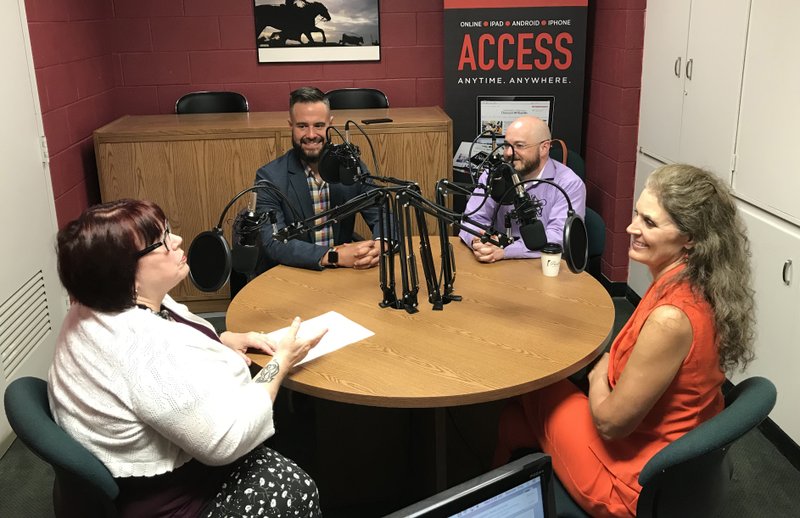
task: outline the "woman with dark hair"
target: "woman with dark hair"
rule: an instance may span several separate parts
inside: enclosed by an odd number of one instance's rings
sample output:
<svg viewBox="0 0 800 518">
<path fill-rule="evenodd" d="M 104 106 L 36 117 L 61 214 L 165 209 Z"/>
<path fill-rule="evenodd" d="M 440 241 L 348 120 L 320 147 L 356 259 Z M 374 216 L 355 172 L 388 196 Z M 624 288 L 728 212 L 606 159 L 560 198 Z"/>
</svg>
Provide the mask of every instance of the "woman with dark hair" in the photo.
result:
<svg viewBox="0 0 800 518">
<path fill-rule="evenodd" d="M 749 243 L 729 190 L 715 175 L 688 165 L 668 165 L 653 172 L 637 202 L 632 223 L 626 228 L 631 237 L 629 257 L 647 266 L 654 281 L 606 354 L 601 357 L 588 374 L 588 395 L 566 380 L 513 400 L 502 415 L 495 464 L 506 463 L 514 450 L 538 446 L 552 456 L 554 469 L 571 496 L 593 517 L 635 516 L 640 489 L 637 478 L 647 460 L 667 445 L 725 408 L 721 388 L 726 372 L 751 362 L 754 323 L 753 294 L 750 285 Z"/>
<path fill-rule="evenodd" d="M 216 333 L 210 324 L 167 295 L 188 273 L 181 237 L 172 233 L 164 212 L 151 201 L 121 200 L 90 208 L 58 233 L 58 273 L 73 302 L 59 336 L 49 378 L 50 407 L 57 424 L 101 460 L 118 482 L 121 491 L 116 504 L 121 517 L 159 516 L 182 517 L 208 516 L 321 516 L 316 485 L 298 466 L 261 444 L 274 433 L 272 406 L 283 378 L 325 334 L 305 339 L 296 338 L 300 320 L 296 317 L 287 336 L 278 343 L 271 343 L 261 333 Z M 251 380 L 246 349 L 255 348 L 272 355 L 272 360 Z M 58 508 L 80 515 L 73 495 L 59 495 Z"/>
</svg>

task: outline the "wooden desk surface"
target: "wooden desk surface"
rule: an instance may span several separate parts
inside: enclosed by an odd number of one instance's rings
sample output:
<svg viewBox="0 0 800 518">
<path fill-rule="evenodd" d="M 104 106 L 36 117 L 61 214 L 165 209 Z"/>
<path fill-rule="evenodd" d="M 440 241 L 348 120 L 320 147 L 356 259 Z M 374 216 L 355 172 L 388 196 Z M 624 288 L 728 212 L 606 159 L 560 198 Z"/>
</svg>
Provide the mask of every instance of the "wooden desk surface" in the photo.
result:
<svg viewBox="0 0 800 518">
<path fill-rule="evenodd" d="M 97 143 L 157 140 L 162 140 L 211 137 L 223 133 L 228 138 L 232 138 L 277 131 L 290 137 L 290 129 L 288 125 L 288 111 L 267 112 L 201 114 L 124 116 L 96 130 L 94 134 Z M 392 132 L 402 132 L 412 129 L 420 130 L 427 126 L 450 125 L 451 121 L 440 107 L 428 107 L 344 110 L 332 110 L 335 126 L 342 127 L 346 121 L 353 120 L 369 133 Z M 361 119 L 384 118 L 392 118 L 392 123 L 364 125 L 360 123 Z"/>
<path fill-rule="evenodd" d="M 227 312 L 227 329 L 234 331 L 270 331 L 287 326 L 296 314 L 306 319 L 334 310 L 375 332 L 374 336 L 300 366 L 284 383 L 293 390 L 330 400 L 371 406 L 411 408 L 453 406 L 491 401 L 526 393 L 567 377 L 585 366 L 601 352 L 609 339 L 614 319 L 614 306 L 606 290 L 589 274 L 572 274 L 563 264 L 558 278 L 543 277 L 539 260 L 512 260 L 480 265 L 458 240 L 454 238 L 457 272 L 454 291 L 464 300 L 447 304 L 442 311 L 433 311 L 421 283 L 419 313 L 379 307 L 380 296 L 378 268 L 367 271 L 340 269 L 319 272 L 279 266 L 251 281 L 232 301 Z M 262 366 L 270 357 L 253 353 L 252 358 Z"/>
</svg>

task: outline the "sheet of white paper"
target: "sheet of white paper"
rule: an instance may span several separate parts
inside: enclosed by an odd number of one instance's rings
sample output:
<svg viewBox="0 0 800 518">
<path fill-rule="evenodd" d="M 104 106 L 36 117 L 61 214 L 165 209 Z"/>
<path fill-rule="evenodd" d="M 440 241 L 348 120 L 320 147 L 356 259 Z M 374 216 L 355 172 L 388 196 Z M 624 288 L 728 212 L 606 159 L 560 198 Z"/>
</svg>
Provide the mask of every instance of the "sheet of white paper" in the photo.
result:
<svg viewBox="0 0 800 518">
<path fill-rule="evenodd" d="M 304 360 L 298 363 L 298 365 L 312 360 L 348 345 L 372 336 L 373 332 L 342 315 L 334 311 L 331 311 L 321 315 L 302 322 L 297 336 L 302 338 L 314 335 L 326 327 L 328 331 L 316 346 L 312 348 Z M 277 342 L 288 332 L 289 326 L 266 334 L 270 339 Z"/>
</svg>

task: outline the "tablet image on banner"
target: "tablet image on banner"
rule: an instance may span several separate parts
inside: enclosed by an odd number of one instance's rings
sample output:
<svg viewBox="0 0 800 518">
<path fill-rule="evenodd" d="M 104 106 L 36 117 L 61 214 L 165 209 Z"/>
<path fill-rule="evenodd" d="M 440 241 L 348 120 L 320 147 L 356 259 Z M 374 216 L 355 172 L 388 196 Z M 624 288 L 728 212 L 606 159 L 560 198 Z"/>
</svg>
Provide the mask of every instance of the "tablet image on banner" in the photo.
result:
<svg viewBox="0 0 800 518">
<path fill-rule="evenodd" d="M 500 136 L 505 135 L 506 128 L 515 120 L 520 117 L 526 115 L 536 116 L 548 124 L 552 134 L 553 130 L 553 115 L 555 98 L 551 96 L 477 96 L 477 134 L 489 131 Z M 483 137 L 478 142 L 489 142 L 491 137 Z"/>
<path fill-rule="evenodd" d="M 453 168 L 465 170 L 470 168 L 470 160 L 473 168 L 480 164 L 480 158 L 487 156 L 492 150 L 490 142 L 476 142 L 474 145 L 470 142 L 461 142 L 453 158 Z"/>
</svg>

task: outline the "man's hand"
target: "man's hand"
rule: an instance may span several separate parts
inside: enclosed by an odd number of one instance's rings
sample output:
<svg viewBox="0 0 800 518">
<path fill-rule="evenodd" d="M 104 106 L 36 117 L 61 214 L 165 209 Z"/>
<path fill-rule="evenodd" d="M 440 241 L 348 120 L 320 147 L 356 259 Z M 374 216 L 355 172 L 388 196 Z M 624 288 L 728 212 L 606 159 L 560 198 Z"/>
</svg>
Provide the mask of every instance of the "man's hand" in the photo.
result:
<svg viewBox="0 0 800 518">
<path fill-rule="evenodd" d="M 489 263 L 493 263 L 504 259 L 504 249 L 487 242 L 488 243 L 483 243 L 479 237 L 473 237 L 472 246 L 473 253 L 479 262 Z"/>
<path fill-rule="evenodd" d="M 351 267 L 357 269 L 368 269 L 377 266 L 380 258 L 381 246 L 379 241 L 371 240 L 343 244 L 336 247 L 339 257 L 338 266 L 343 267 Z"/>
</svg>

